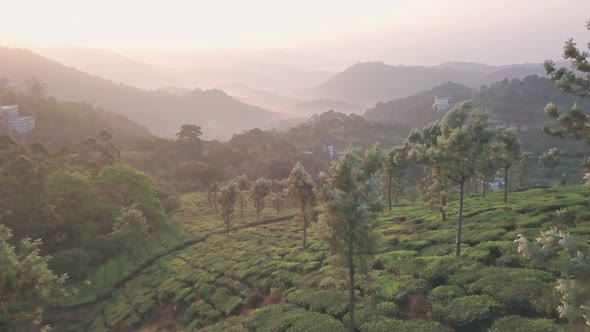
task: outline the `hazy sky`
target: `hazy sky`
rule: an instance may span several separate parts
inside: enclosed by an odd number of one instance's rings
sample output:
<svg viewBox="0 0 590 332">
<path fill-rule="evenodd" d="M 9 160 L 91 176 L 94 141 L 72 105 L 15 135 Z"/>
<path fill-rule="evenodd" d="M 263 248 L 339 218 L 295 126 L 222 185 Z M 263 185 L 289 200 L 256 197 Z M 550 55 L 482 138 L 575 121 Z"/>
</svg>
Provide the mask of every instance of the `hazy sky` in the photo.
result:
<svg viewBox="0 0 590 332">
<path fill-rule="evenodd" d="M 118 0 L 84 1 L 76 0 L 19 0 L 6 2 L 1 5 L 0 40 L 9 45 L 44 46 L 70 45 L 111 49 L 123 52 L 133 52 L 153 50 L 174 51 L 203 50 L 269 50 L 348 59 L 356 61 L 382 60 L 394 64 L 430 64 L 448 61 L 474 61 L 498 64 L 521 62 L 538 62 L 550 57 L 559 58 L 563 42 L 570 36 L 582 42 L 588 42 L 590 35 L 584 28 L 584 22 L 590 18 L 590 0 L 356 0 L 294 0 L 290 1 L 264 0 L 191 0 L 144 1 Z"/>
</svg>

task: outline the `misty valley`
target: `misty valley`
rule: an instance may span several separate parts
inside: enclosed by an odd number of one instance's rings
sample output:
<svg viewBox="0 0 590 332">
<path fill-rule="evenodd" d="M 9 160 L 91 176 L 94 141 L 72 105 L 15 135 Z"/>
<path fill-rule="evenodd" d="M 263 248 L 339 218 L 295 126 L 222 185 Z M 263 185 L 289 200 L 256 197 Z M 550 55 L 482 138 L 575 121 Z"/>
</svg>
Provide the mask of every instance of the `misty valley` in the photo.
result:
<svg viewBox="0 0 590 332">
<path fill-rule="evenodd" d="M 590 21 L 550 28 L 555 32 L 577 36 L 555 44 L 543 41 L 562 58 L 533 47 L 540 61 L 526 63 L 512 41 L 542 42 L 524 33 L 541 19 L 516 5 L 511 13 L 504 5 L 430 1 L 373 3 L 373 26 L 360 18 L 368 10 L 345 4 L 329 20 L 341 33 L 318 23 L 338 5 L 282 4 L 290 10 L 257 1 L 236 6 L 250 21 L 219 5 L 177 3 L 178 8 L 144 4 L 102 4 L 93 11 L 59 0 L 47 11 L 79 15 L 80 40 L 70 28 L 31 26 L 18 29 L 8 17 L 0 27 L 0 63 L 0 331 L 81 331 L 458 332 L 590 332 L 590 43 Z M 354 54 L 383 54 L 361 37 L 387 14 L 392 15 L 391 31 L 413 33 L 420 42 L 430 41 L 430 54 L 420 43 L 392 41 L 392 49 L 413 59 L 396 66 L 382 61 L 348 61 Z M 478 61 L 447 61 L 445 43 L 432 46 L 432 41 L 456 30 L 475 38 L 490 37 L 488 56 L 468 54 Z M 552 0 L 538 9 L 562 23 L 590 7 L 581 1 L 570 9 Z M 227 51 L 179 49 L 175 42 L 192 38 L 214 41 Z M 352 52 L 312 53 L 303 44 L 322 41 L 337 51 L 338 39 Z M 497 21 L 527 27 L 502 41 L 502 32 L 484 30 Z M 170 30 L 186 23 L 197 8 L 203 11 L 199 31 Z M 416 26 L 419 14 L 441 23 L 436 37 Z M 272 45 L 275 37 L 293 46 L 250 50 L 245 45 Z M 99 17 L 113 26 L 94 30 L 89 27 Z M 148 36 L 131 35 L 131 23 L 152 33 Z M 21 4 L 13 3 L 6 12 L 22 13 Z M 162 21 L 156 30 L 150 25 L 161 12 Z M 204 27 L 222 20 L 226 29 Z M 319 25 L 316 30 L 304 25 L 302 18 Z M 470 46 L 462 37 L 456 37 L 466 51 Z M 276 32 L 257 21 L 276 24 Z M 130 47 L 103 46 L 119 41 Z M 467 13 L 479 13 L 477 24 Z M 143 40 L 154 49 L 140 47 Z"/>
</svg>

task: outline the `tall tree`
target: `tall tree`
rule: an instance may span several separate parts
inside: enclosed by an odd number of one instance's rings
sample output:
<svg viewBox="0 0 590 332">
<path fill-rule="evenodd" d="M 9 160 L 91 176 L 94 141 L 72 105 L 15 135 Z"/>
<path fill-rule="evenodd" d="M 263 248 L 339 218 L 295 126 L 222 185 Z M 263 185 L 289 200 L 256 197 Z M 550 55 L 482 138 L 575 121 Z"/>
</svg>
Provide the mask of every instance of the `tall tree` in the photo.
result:
<svg viewBox="0 0 590 332">
<path fill-rule="evenodd" d="M 492 127 L 486 113 L 475 112 L 470 101 L 465 101 L 457 105 L 450 111 L 446 113 L 441 123 L 436 122 L 424 128 L 423 132 L 413 131 L 408 138 L 408 142 L 413 145 L 411 153 L 414 160 L 434 166 L 438 173 L 456 184 L 459 188 L 459 207 L 456 231 L 456 256 L 460 256 L 461 248 L 461 235 L 463 216 L 465 185 L 475 174 L 477 167 L 489 146 L 494 141 L 496 130 Z"/>
<path fill-rule="evenodd" d="M 562 67 L 558 68 L 555 62 L 551 60 L 545 61 L 545 68 L 547 73 L 559 89 L 564 93 L 571 94 L 584 98 L 590 98 L 590 53 L 578 47 L 572 38 L 566 41 L 563 50 L 563 58 L 571 63 L 571 68 Z M 575 103 L 569 112 L 563 112 L 555 104 L 551 103 L 545 107 L 545 112 L 558 123 L 559 127 L 556 129 L 547 126 L 543 128 L 544 132 L 550 135 L 563 138 L 566 137 L 578 140 L 585 140 L 590 145 L 590 116 L 585 112 Z M 590 179 L 590 169 L 586 168 L 585 179 Z M 590 32 L 590 20 L 586 22 L 586 27 Z M 586 46 L 590 52 L 590 43 Z"/>
<path fill-rule="evenodd" d="M 402 193 L 403 179 L 406 170 L 408 166 L 408 145 L 407 144 L 400 146 L 396 146 L 387 152 L 384 163 L 384 168 L 387 184 L 388 207 L 390 211 L 392 208 L 392 202 L 395 196 L 395 202 L 399 203 L 399 197 Z"/>
<path fill-rule="evenodd" d="M 328 228 L 327 238 L 331 251 L 339 257 L 344 267 L 348 268 L 349 276 L 349 331 L 355 331 L 355 274 L 358 269 L 365 270 L 369 268 L 368 259 L 376 253 L 376 240 L 377 234 L 375 230 L 377 219 L 377 213 L 383 210 L 383 203 L 380 196 L 377 178 L 375 174 L 376 170 L 371 158 L 362 159 L 357 150 L 347 149 L 339 160 L 333 162 L 327 174 L 322 174 L 320 196 L 324 206 L 322 217 Z"/>
<path fill-rule="evenodd" d="M 39 330 L 45 304 L 50 304 L 66 295 L 63 286 L 68 275 L 56 276 L 48 267 L 49 257 L 40 255 L 41 240 L 21 239 L 18 249 L 11 245 L 12 234 L 10 229 L 0 223 L 0 288 L 2 292 L 0 296 L 0 330 L 10 332 Z"/>
<path fill-rule="evenodd" d="M 217 203 L 217 194 L 219 190 L 219 184 L 218 182 L 214 182 L 210 184 L 208 188 L 208 196 L 207 196 L 209 205 L 211 208 L 216 201 Z"/>
<path fill-rule="evenodd" d="M 486 146 L 486 150 L 476 164 L 476 174 L 475 178 L 476 190 L 478 190 L 481 183 L 482 195 L 484 198 L 486 195 L 489 183 L 492 181 L 501 166 L 500 157 L 500 145 L 495 143 Z"/>
<path fill-rule="evenodd" d="M 548 185 L 551 185 L 551 176 L 559 164 L 560 160 L 560 151 L 556 148 L 551 148 L 538 157 L 538 165 L 540 166 L 547 177 Z"/>
<path fill-rule="evenodd" d="M 509 171 L 513 165 L 517 164 L 522 156 L 521 145 L 514 130 L 502 130 L 497 134 L 498 159 L 503 170 L 504 180 L 504 202 L 508 203 L 509 177 Z"/>
<path fill-rule="evenodd" d="M 221 210 L 221 215 L 225 225 L 226 229 L 226 234 L 229 238 L 230 229 L 235 219 L 234 213 L 235 205 L 237 201 L 239 193 L 238 185 L 234 180 L 228 184 L 224 186 L 220 189 L 219 194 L 218 200 Z"/>
<path fill-rule="evenodd" d="M 264 208 L 264 199 L 271 193 L 272 185 L 272 181 L 265 178 L 258 178 L 253 184 L 250 197 L 256 211 L 257 220 L 259 220 L 259 215 L 260 211 Z"/>
<path fill-rule="evenodd" d="M 300 162 L 298 162 L 293 169 L 287 180 L 288 184 L 289 197 L 298 204 L 300 209 L 303 225 L 303 248 L 305 249 L 307 245 L 307 231 L 308 223 L 314 218 L 314 210 L 316 203 L 316 195 L 314 191 L 314 181 L 310 174 L 306 172 L 306 171 Z"/>
<path fill-rule="evenodd" d="M 247 200 L 244 199 L 244 193 L 247 193 L 252 187 L 252 183 L 247 179 L 249 178 L 245 175 L 241 175 L 236 178 L 236 180 L 238 187 L 240 199 L 240 211 L 242 218 L 243 216 L 244 208 L 247 207 Z"/>
<path fill-rule="evenodd" d="M 196 159 L 202 156 L 202 142 L 201 138 L 202 134 L 201 127 L 193 124 L 182 124 L 180 131 L 176 134 L 177 142 L 180 146 L 180 148 L 184 155 L 188 157 L 188 159 Z"/>
<path fill-rule="evenodd" d="M 133 206 L 126 207 L 122 209 L 113 226 L 112 235 L 119 235 L 125 238 L 124 244 L 135 258 L 139 253 L 138 248 L 140 247 L 142 242 L 149 234 L 149 228 L 148 223 L 141 210 L 139 210 L 136 206 L 132 205 Z"/>
</svg>

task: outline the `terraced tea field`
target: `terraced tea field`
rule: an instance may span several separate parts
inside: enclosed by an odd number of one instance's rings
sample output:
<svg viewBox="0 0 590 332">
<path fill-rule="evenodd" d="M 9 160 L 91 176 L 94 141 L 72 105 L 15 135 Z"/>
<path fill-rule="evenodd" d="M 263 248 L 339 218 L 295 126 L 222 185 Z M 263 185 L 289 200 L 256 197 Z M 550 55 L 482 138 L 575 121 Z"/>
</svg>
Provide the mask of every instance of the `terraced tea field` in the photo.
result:
<svg viewBox="0 0 590 332">
<path fill-rule="evenodd" d="M 293 208 L 277 213 L 269 208 L 265 209 L 258 224 L 253 211 L 248 211 L 229 238 L 223 235 L 223 227 L 216 210 L 208 207 L 203 194 L 184 195 L 182 209 L 170 218 L 170 230 L 147 244 L 141 268 L 130 268 L 135 265 L 126 258 L 114 259 L 98 273 L 90 291 L 83 290 L 73 303 L 94 302 L 71 312 L 62 311 L 69 319 L 54 328 L 58 331 L 121 331 L 134 330 L 157 331 L 344 331 L 347 319 L 346 272 L 336 268 L 325 246 L 318 238 L 319 224 L 311 228 L 308 250 L 301 250 L 302 231 Z M 554 289 L 558 273 L 555 268 L 527 260 L 517 254 L 513 240 L 521 233 L 532 239 L 555 223 L 555 210 L 566 206 L 576 226 L 569 231 L 587 239 L 590 235 L 590 189 L 577 187 L 538 189 L 512 193 L 509 204 L 504 204 L 500 193 L 491 193 L 487 198 L 475 197 L 467 199 L 464 226 L 463 257 L 454 257 L 455 220 L 450 216 L 446 223 L 420 203 L 395 208 L 382 214 L 379 232 L 383 235 L 381 249 L 372 265 L 373 273 L 358 280 L 357 324 L 360 331 L 563 331 L 565 324 L 559 320 L 555 309 L 560 301 Z M 88 294 L 105 294 L 97 300 Z"/>
</svg>

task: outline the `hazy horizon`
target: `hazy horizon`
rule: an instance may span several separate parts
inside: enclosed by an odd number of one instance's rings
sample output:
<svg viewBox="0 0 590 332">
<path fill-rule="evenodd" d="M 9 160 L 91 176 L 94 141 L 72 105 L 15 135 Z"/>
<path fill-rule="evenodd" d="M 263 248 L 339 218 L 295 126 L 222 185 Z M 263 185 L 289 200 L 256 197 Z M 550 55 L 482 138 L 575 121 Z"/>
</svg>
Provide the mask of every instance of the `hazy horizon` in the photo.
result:
<svg viewBox="0 0 590 332">
<path fill-rule="evenodd" d="M 590 2 L 581 0 L 561 1 L 543 1 L 543 7 L 533 0 L 513 2 L 505 0 L 476 2 L 460 0 L 440 1 L 428 0 L 410 1 L 367 1 L 362 4 L 338 1 L 283 3 L 267 1 L 236 2 L 170 1 L 165 4 L 132 2 L 118 3 L 111 1 L 90 4 L 64 0 L 42 3 L 27 0 L 4 5 L 4 16 L 0 23 L 0 42 L 6 46 L 39 49 L 69 46 L 104 49 L 150 63 L 174 66 L 185 60 L 202 58 L 204 62 L 219 61 L 216 55 L 252 54 L 251 58 L 293 64 L 315 69 L 337 70 L 356 62 L 379 61 L 395 65 L 431 65 L 448 62 L 476 62 L 494 65 L 543 61 L 548 58 L 560 58 L 560 47 L 567 38 L 574 38 L 581 44 L 588 42 L 583 25 L 590 10 Z"/>
</svg>

